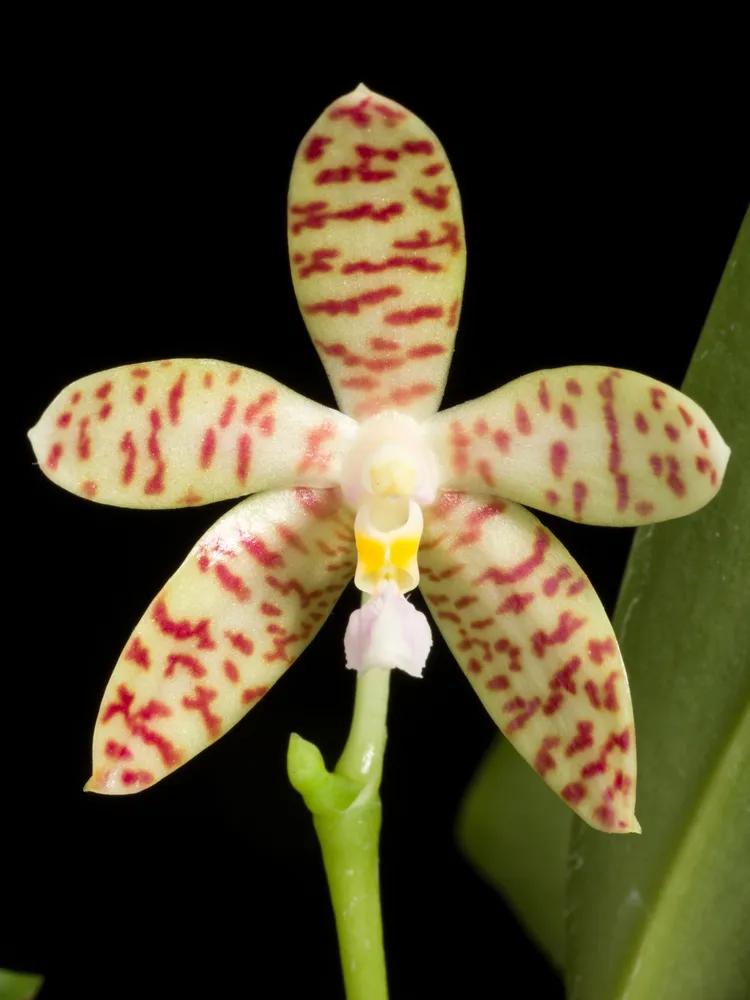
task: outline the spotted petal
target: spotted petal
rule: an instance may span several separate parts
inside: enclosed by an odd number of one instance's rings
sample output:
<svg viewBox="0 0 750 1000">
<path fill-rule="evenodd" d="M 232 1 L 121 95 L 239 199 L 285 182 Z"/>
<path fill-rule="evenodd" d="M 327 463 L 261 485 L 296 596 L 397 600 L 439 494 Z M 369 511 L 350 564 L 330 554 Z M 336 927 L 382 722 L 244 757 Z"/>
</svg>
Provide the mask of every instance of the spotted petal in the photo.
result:
<svg viewBox="0 0 750 1000">
<path fill-rule="evenodd" d="M 219 361 L 183 359 L 116 368 L 81 378 L 58 394 L 29 435 L 42 470 L 58 485 L 99 502 L 129 507 L 158 508 L 203 504 L 266 489 L 297 485 L 325 487 L 337 484 L 341 457 L 357 428 L 352 419 L 307 399 L 261 373 Z"/>
<path fill-rule="evenodd" d="M 159 780 L 226 732 L 268 691 L 313 638 L 354 571 L 353 517 L 336 490 L 300 489 L 263 493 L 238 504 L 206 533 L 148 608 L 118 660 L 104 696 L 94 736 L 93 773 L 87 789 L 112 794 L 134 792 Z"/>
<path fill-rule="evenodd" d="M 593 366 L 582 366 L 540 371 L 518 379 L 489 394 L 438 414 L 427 423 L 428 438 L 441 459 L 444 487 L 479 493 L 499 493 L 511 499 L 564 517 L 593 524 L 631 525 L 665 520 L 691 513 L 711 500 L 720 487 L 730 451 L 712 421 L 697 404 L 677 390 L 651 378 L 633 372 Z"/>
<path fill-rule="evenodd" d="M 481 498 L 446 492 L 437 504 L 425 511 L 425 529 L 420 549 L 421 589 L 445 639 L 492 718 L 525 759 L 543 776 L 547 783 L 591 825 L 610 832 L 634 832 L 640 830 L 634 815 L 636 764 L 632 707 L 627 678 L 612 627 L 600 602 L 584 574 L 558 540 L 526 509 L 495 497 Z"/>
<path fill-rule="evenodd" d="M 411 112 L 361 86 L 326 109 L 301 144 L 295 160 L 289 191 L 289 249 L 295 290 L 307 327 L 325 366 L 341 409 L 361 419 L 383 409 L 400 409 L 419 419 L 436 411 L 441 398 L 452 353 L 464 282 L 465 256 L 462 219 L 458 187 L 446 155 L 436 136 Z"/>
</svg>

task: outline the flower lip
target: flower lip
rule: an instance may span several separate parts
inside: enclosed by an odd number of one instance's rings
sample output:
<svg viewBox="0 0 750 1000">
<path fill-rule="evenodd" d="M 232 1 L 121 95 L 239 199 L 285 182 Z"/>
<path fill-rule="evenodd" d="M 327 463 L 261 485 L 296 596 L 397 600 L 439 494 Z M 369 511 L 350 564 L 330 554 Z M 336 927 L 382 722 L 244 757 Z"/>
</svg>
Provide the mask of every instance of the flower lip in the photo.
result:
<svg viewBox="0 0 750 1000">
<path fill-rule="evenodd" d="M 359 508 L 363 502 L 374 496 L 411 498 L 421 505 L 432 503 L 436 496 L 439 484 L 437 459 L 428 444 L 422 425 L 407 415 L 392 410 L 381 412 L 360 424 L 358 432 L 343 461 L 341 476 L 341 486 L 345 498 L 352 507 Z"/>
</svg>

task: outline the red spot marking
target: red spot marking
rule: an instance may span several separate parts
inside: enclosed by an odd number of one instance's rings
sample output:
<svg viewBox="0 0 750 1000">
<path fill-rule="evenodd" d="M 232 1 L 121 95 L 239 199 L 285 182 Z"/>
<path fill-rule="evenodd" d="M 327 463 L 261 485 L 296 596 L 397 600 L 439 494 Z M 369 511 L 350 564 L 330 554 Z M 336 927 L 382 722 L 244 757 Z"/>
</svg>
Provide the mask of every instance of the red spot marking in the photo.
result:
<svg viewBox="0 0 750 1000">
<path fill-rule="evenodd" d="M 365 202 L 348 209 L 325 213 L 323 209 L 327 208 L 328 202 L 312 202 L 307 205 L 301 206 L 291 206 L 290 210 L 292 214 L 305 216 L 301 220 L 294 222 L 291 227 L 292 233 L 296 235 L 305 228 L 316 229 L 323 229 L 329 220 L 359 221 L 363 219 L 386 223 L 392 218 L 402 214 L 404 210 L 403 204 L 396 202 L 392 202 L 382 208 L 375 208 L 371 202 Z"/>
<path fill-rule="evenodd" d="M 420 382 L 405 386 L 399 386 L 393 389 L 388 396 L 372 399 L 358 407 L 357 415 L 362 416 L 372 412 L 377 412 L 390 404 L 401 407 L 406 407 L 419 398 L 433 394 L 436 390 L 436 386 L 428 382 Z"/>
<path fill-rule="evenodd" d="M 662 411 L 662 401 L 666 394 L 665 390 L 657 388 L 651 388 L 650 391 L 652 408 L 657 411 Z"/>
<path fill-rule="evenodd" d="M 273 623 L 267 626 L 267 632 L 275 637 L 272 639 L 273 645 L 273 651 L 264 653 L 264 658 L 266 662 L 271 663 L 281 660 L 287 663 L 292 663 L 291 658 L 286 649 L 287 645 L 299 640 L 301 636 L 297 634 L 287 634 L 285 629 L 277 624 Z"/>
<path fill-rule="evenodd" d="M 445 210 L 448 206 L 448 195 L 450 191 L 450 186 L 444 185 L 438 185 L 431 194 L 420 188 L 413 188 L 412 193 L 413 197 L 421 204 L 437 211 Z"/>
<path fill-rule="evenodd" d="M 496 675 L 488 680 L 487 685 L 487 689 L 500 691 L 509 689 L 510 683 L 509 679 L 503 675 Z"/>
<path fill-rule="evenodd" d="M 552 490 L 548 490 L 545 494 L 545 498 L 548 503 L 552 506 L 556 506 L 559 502 L 559 494 Z"/>
<path fill-rule="evenodd" d="M 493 440 L 499 451 L 504 454 L 507 454 L 509 450 L 511 439 L 511 435 L 506 431 L 498 428 L 493 435 Z"/>
<path fill-rule="evenodd" d="M 495 485 L 494 475 L 493 477 L 490 463 L 485 459 L 481 459 L 477 461 L 477 471 L 486 485 L 492 489 Z"/>
<path fill-rule="evenodd" d="M 572 805 L 577 805 L 586 796 L 587 792 L 586 788 L 581 782 L 576 782 L 565 785 L 560 793 L 561 797 L 567 802 Z"/>
<path fill-rule="evenodd" d="M 532 553 L 527 559 L 508 569 L 501 569 L 494 567 L 490 567 L 476 580 L 474 585 L 478 585 L 487 580 L 499 585 L 516 583 L 527 577 L 544 562 L 545 554 L 550 544 L 549 537 L 542 528 L 537 528 Z"/>
<path fill-rule="evenodd" d="M 129 485 L 132 481 L 134 475 L 137 451 L 133 439 L 131 431 L 127 431 L 124 435 L 119 446 L 120 451 L 127 457 L 121 475 L 121 480 L 124 485 Z"/>
<path fill-rule="evenodd" d="M 81 400 L 82 396 L 80 391 L 76 391 L 71 397 L 71 405 L 75 405 Z"/>
<path fill-rule="evenodd" d="M 476 420 L 473 426 L 473 431 L 477 436 L 482 437 L 486 435 L 489 431 L 489 426 L 486 420 L 481 418 Z"/>
<path fill-rule="evenodd" d="M 230 423 L 235 413 L 237 401 L 235 396 L 230 395 L 227 399 L 219 419 L 219 426 L 222 428 L 226 428 Z"/>
<path fill-rule="evenodd" d="M 615 690 L 615 685 L 619 675 L 617 671 L 613 671 L 608 677 L 604 684 L 604 708 L 610 711 L 618 711 L 619 705 Z"/>
<path fill-rule="evenodd" d="M 639 433 L 644 434 L 648 432 L 649 428 L 647 421 L 644 414 L 640 411 L 635 413 L 635 426 Z"/>
<path fill-rule="evenodd" d="M 269 689 L 266 685 L 265 687 L 261 687 L 245 689 L 242 694 L 242 700 L 243 704 L 250 704 L 262 698 Z"/>
<path fill-rule="evenodd" d="M 405 153 L 412 154 L 432 155 L 434 152 L 434 145 L 430 142 L 426 140 L 416 140 L 403 142 L 401 148 Z"/>
<path fill-rule="evenodd" d="M 152 773 L 146 770 L 141 769 L 139 770 L 124 770 L 121 775 L 121 780 L 123 784 L 127 786 L 136 785 L 145 786 L 153 783 L 155 779 Z"/>
<path fill-rule="evenodd" d="M 709 442 L 707 433 L 704 428 L 698 428 L 698 434 L 701 442 L 705 448 L 709 448 Z"/>
<path fill-rule="evenodd" d="M 679 461 L 673 456 L 668 456 L 666 460 L 668 469 L 667 484 L 674 494 L 679 497 L 685 496 L 686 488 L 684 482 L 679 478 L 680 465 Z"/>
<path fill-rule="evenodd" d="M 273 433 L 275 426 L 275 418 L 269 414 L 262 417 L 259 422 L 259 431 L 265 436 L 269 436 Z"/>
<path fill-rule="evenodd" d="M 528 414 L 523 404 L 517 402 L 515 407 L 514 418 L 516 427 L 519 433 L 526 436 L 530 435 L 532 431 L 532 425 Z"/>
<path fill-rule="evenodd" d="M 574 429 L 576 428 L 576 419 L 575 412 L 569 404 L 563 403 L 560 410 L 561 419 L 569 428 Z"/>
<path fill-rule="evenodd" d="M 399 249 L 426 249 L 443 245 L 449 245 L 454 255 L 460 251 L 461 245 L 458 226 L 454 223 L 442 222 L 439 224 L 446 234 L 442 237 L 431 238 L 428 229 L 423 229 L 418 231 L 416 238 L 409 240 L 397 240 L 392 243 L 393 247 Z"/>
<path fill-rule="evenodd" d="M 278 535 L 284 543 L 296 549 L 304 554 L 308 554 L 309 550 L 302 538 L 296 531 L 284 524 L 276 524 L 275 529 Z"/>
<path fill-rule="evenodd" d="M 389 313 L 384 317 L 384 321 L 389 324 L 397 326 L 404 325 L 413 325 L 418 323 L 425 319 L 435 319 L 439 318 L 443 315 L 444 311 L 441 306 L 419 306 L 409 310 L 400 310 Z"/>
<path fill-rule="evenodd" d="M 107 381 L 97 388 L 95 392 L 95 396 L 100 399 L 106 399 L 112 388 L 112 381 Z"/>
<path fill-rule="evenodd" d="M 325 146 L 333 141 L 331 138 L 323 136 L 313 136 L 307 145 L 304 152 L 304 157 L 307 162 L 315 162 L 323 156 Z"/>
<path fill-rule="evenodd" d="M 480 673 L 482 669 L 480 662 L 475 658 L 470 658 L 468 661 L 467 668 L 469 672 L 476 673 Z"/>
<path fill-rule="evenodd" d="M 482 526 L 487 519 L 500 515 L 506 508 L 503 501 L 494 501 L 479 507 L 467 516 L 466 521 L 467 530 L 458 535 L 450 550 L 466 545 L 473 544 L 480 540 L 482 532 Z"/>
<path fill-rule="evenodd" d="M 192 656 L 185 654 L 169 654 L 167 657 L 167 666 L 164 672 L 164 677 L 172 677 L 177 667 L 182 665 L 194 677 L 201 677 L 206 675 L 206 669 L 198 659 Z"/>
<path fill-rule="evenodd" d="M 576 396 L 580 396 L 582 393 L 582 389 L 580 384 L 577 380 L 573 379 L 566 380 L 566 389 L 569 394 Z"/>
<path fill-rule="evenodd" d="M 484 619 L 472 621 L 470 624 L 470 628 L 477 630 L 481 630 L 485 628 L 490 627 L 494 622 L 494 618 L 489 617 Z"/>
<path fill-rule="evenodd" d="M 465 595 L 455 601 L 455 606 L 460 609 L 462 609 L 477 601 L 479 599 L 474 595 Z"/>
<path fill-rule="evenodd" d="M 365 110 L 370 102 L 369 96 L 354 106 L 339 105 L 329 111 L 328 117 L 332 120 L 338 120 L 345 117 L 349 118 L 352 124 L 362 127 L 370 123 L 371 117 Z"/>
<path fill-rule="evenodd" d="M 298 273 L 299 278 L 303 279 L 309 277 L 310 274 L 318 272 L 324 273 L 333 270 L 332 265 L 326 261 L 340 256 L 338 249 L 328 248 L 320 248 L 313 251 L 309 263 L 299 268 Z M 300 253 L 294 255 L 294 261 L 301 264 L 307 255 Z"/>
<path fill-rule="evenodd" d="M 430 343 L 427 343 L 410 348 L 407 352 L 407 358 L 412 359 L 429 357 L 439 355 L 446 353 L 446 348 L 440 344 Z"/>
<path fill-rule="evenodd" d="M 205 372 L 203 378 L 203 384 L 205 388 L 211 388 L 213 383 L 213 374 L 209 372 Z"/>
<path fill-rule="evenodd" d="M 62 444 L 56 443 L 51 447 L 46 460 L 46 464 L 51 470 L 56 470 L 63 452 Z"/>
<path fill-rule="evenodd" d="M 56 422 L 57 426 L 61 428 L 66 428 L 70 424 L 72 417 L 72 413 L 68 411 L 59 416 Z"/>
<path fill-rule="evenodd" d="M 556 736 L 549 736 L 543 738 L 541 746 L 535 758 L 534 767 L 543 778 L 549 771 L 556 769 L 556 763 L 553 757 L 549 751 L 559 745 L 561 739 Z"/>
<path fill-rule="evenodd" d="M 529 720 L 538 710 L 541 704 L 540 698 L 535 698 L 525 703 L 524 710 L 514 717 L 507 726 L 505 732 L 509 734 L 524 727 Z"/>
<path fill-rule="evenodd" d="M 105 421 L 111 413 L 112 409 L 112 404 L 108 403 L 101 407 L 98 413 L 98 417 L 100 421 Z"/>
<path fill-rule="evenodd" d="M 550 716 L 556 713 L 562 705 L 564 700 L 564 695 L 559 691 L 555 691 L 549 695 L 543 706 L 543 712 L 546 716 Z"/>
<path fill-rule="evenodd" d="M 456 624 L 460 624 L 461 620 L 459 615 L 454 612 L 450 611 L 440 611 L 438 614 L 438 618 L 454 622 Z"/>
<path fill-rule="evenodd" d="M 385 260 L 377 263 L 363 259 L 343 265 L 341 269 L 341 274 L 350 274 L 360 272 L 368 274 L 373 273 L 379 273 L 389 269 L 408 268 L 422 273 L 443 271 L 443 266 L 437 263 L 430 261 L 425 257 L 421 256 L 414 257 L 392 256 Z"/>
<path fill-rule="evenodd" d="M 328 421 L 311 430 L 307 433 L 300 463 L 297 468 L 298 474 L 302 474 L 313 468 L 325 471 L 330 463 L 332 456 L 330 452 L 323 452 L 322 447 L 325 441 L 335 438 L 336 433 L 334 425 Z"/>
<path fill-rule="evenodd" d="M 214 568 L 215 574 L 222 588 L 234 594 L 240 602 L 244 602 L 250 599 L 251 595 L 250 589 L 241 577 L 231 572 L 223 563 L 220 562 L 215 564 Z"/>
<path fill-rule="evenodd" d="M 605 656 L 612 656 L 616 654 L 616 648 L 614 639 L 611 636 L 603 640 L 590 639 L 588 645 L 588 652 L 590 660 L 598 665 L 602 664 Z"/>
<path fill-rule="evenodd" d="M 566 443 L 558 440 L 552 443 L 550 447 L 550 464 L 553 474 L 558 478 L 562 478 L 567 460 L 568 456 L 568 449 Z"/>
<path fill-rule="evenodd" d="M 187 506 L 200 504 L 202 501 L 202 496 L 196 493 L 190 488 L 183 496 L 177 499 L 176 504 L 179 505 L 185 505 Z"/>
<path fill-rule="evenodd" d="M 527 605 L 533 601 L 535 594 L 528 592 L 526 593 L 513 593 L 506 598 L 497 609 L 497 614 L 501 614 L 509 612 L 516 614 L 522 613 Z"/>
<path fill-rule="evenodd" d="M 704 474 L 708 472 L 711 467 L 711 463 L 708 459 L 703 456 L 696 456 L 696 467 L 699 473 Z"/>
<path fill-rule="evenodd" d="M 570 757 L 584 750 L 593 745 L 593 723 L 589 721 L 579 721 L 577 724 L 577 733 L 565 749 L 565 756 Z"/>
<path fill-rule="evenodd" d="M 231 660 L 225 659 L 223 662 L 223 671 L 225 675 L 231 683 L 238 683 L 240 675 L 237 665 Z"/>
<path fill-rule="evenodd" d="M 686 426 L 690 427 L 693 423 L 693 419 L 689 412 L 681 405 L 677 407 L 677 408 Z"/>
<path fill-rule="evenodd" d="M 584 689 L 588 697 L 592 707 L 595 709 L 601 709 L 601 704 L 598 685 L 592 680 L 587 680 L 584 685 Z"/>
<path fill-rule="evenodd" d="M 165 600 L 158 600 L 154 606 L 152 613 L 152 617 L 157 626 L 163 634 L 170 635 L 177 640 L 181 641 L 197 637 L 197 645 L 199 649 L 213 649 L 217 646 L 211 637 L 208 618 L 199 620 L 194 626 L 187 618 L 180 621 L 170 618 Z"/>
<path fill-rule="evenodd" d="M 428 595 L 425 595 L 430 603 L 436 606 L 449 602 L 450 599 L 448 595 L 444 594 L 432 594 Z"/>
<path fill-rule="evenodd" d="M 150 374 L 150 370 L 142 367 L 138 367 L 131 370 L 130 375 L 135 378 L 142 379 L 147 378 Z"/>
<path fill-rule="evenodd" d="M 581 517 L 583 509 L 588 493 L 588 488 L 583 481 L 578 480 L 573 483 L 573 499 L 574 513 L 577 518 Z"/>
<path fill-rule="evenodd" d="M 265 568 L 280 567 L 284 565 L 283 559 L 280 553 L 270 550 L 264 541 L 260 537 L 247 535 L 241 538 L 241 543 L 250 556 Z"/>
<path fill-rule="evenodd" d="M 385 119 L 385 124 L 392 127 L 396 125 L 398 121 L 405 119 L 407 117 L 405 113 L 397 110 L 385 104 L 373 104 L 373 108 Z"/>
<path fill-rule="evenodd" d="M 434 176 L 442 172 L 445 168 L 445 164 L 441 163 L 436 163 L 426 167 L 422 170 L 422 174 L 426 176 Z"/>
<path fill-rule="evenodd" d="M 90 421 L 90 417 L 84 417 L 79 421 L 79 425 L 77 443 L 77 449 L 78 457 L 82 460 L 86 460 L 90 457 L 91 451 L 91 439 L 87 432 L 87 429 Z"/>
<path fill-rule="evenodd" d="M 251 655 L 254 649 L 254 645 L 251 639 L 240 632 L 234 632 L 227 630 L 224 634 L 229 641 L 232 647 L 236 649 L 245 655 Z"/>
<path fill-rule="evenodd" d="M 615 479 L 617 494 L 617 507 L 618 511 L 622 511 L 627 508 L 629 501 L 629 493 L 628 476 L 624 474 L 619 473 L 615 475 Z"/>
<path fill-rule="evenodd" d="M 550 398 L 548 388 L 545 380 L 541 380 L 538 389 L 538 398 L 542 409 L 548 412 L 550 409 Z"/>
<path fill-rule="evenodd" d="M 382 288 L 369 290 L 352 297 L 343 299 L 330 299 L 320 302 L 311 304 L 304 307 L 306 312 L 312 314 L 323 312 L 330 316 L 336 316 L 342 313 L 350 315 L 359 315 L 361 305 L 373 305 L 381 302 L 388 298 L 401 296 L 402 292 L 398 286 L 387 286 Z"/>
<path fill-rule="evenodd" d="M 246 485 L 249 472 L 252 454 L 252 444 L 250 434 L 244 433 L 237 438 L 236 474 L 239 481 L 244 487 Z"/>
<path fill-rule="evenodd" d="M 642 517 L 647 517 L 654 511 L 654 504 L 649 501 L 638 501 L 635 505 L 635 510 L 638 515 Z"/>
<path fill-rule="evenodd" d="M 679 439 L 679 429 L 672 424 L 666 423 L 664 427 L 665 432 L 669 439 L 674 442 Z"/>
<path fill-rule="evenodd" d="M 562 668 L 555 673 L 549 684 L 550 689 L 555 690 L 563 689 L 574 695 L 577 690 L 573 675 L 580 669 L 582 662 L 580 656 L 574 656 L 564 664 Z"/>
<path fill-rule="evenodd" d="M 621 734 L 611 733 L 605 744 L 601 747 L 598 758 L 583 767 L 581 771 L 581 777 L 587 779 L 592 777 L 597 774 L 605 773 L 608 769 L 607 758 L 617 745 L 622 753 L 628 752 L 630 741 L 629 729 L 626 727 Z"/>
<path fill-rule="evenodd" d="M 533 651 L 537 657 L 544 657 L 547 646 L 561 645 L 569 641 L 574 632 L 585 624 L 585 618 L 575 618 L 569 610 L 560 614 L 557 627 L 549 633 L 539 630 L 533 634 L 531 638 Z"/>
<path fill-rule="evenodd" d="M 322 520 L 330 519 L 339 509 L 341 505 L 339 494 L 334 490 L 317 490 L 306 487 L 296 487 L 294 491 L 295 498 L 301 507 L 315 517 Z M 334 532 L 339 539 L 350 545 L 354 539 L 351 531 L 342 533 L 338 531 Z"/>
<path fill-rule="evenodd" d="M 663 469 L 663 465 L 662 458 L 656 454 L 652 454 L 649 459 L 650 464 L 653 474 L 658 477 L 662 474 Z"/>
<path fill-rule="evenodd" d="M 108 740 L 105 746 L 105 756 L 113 760 L 128 759 L 133 759 L 133 752 L 125 745 L 113 740 Z"/>
<path fill-rule="evenodd" d="M 161 702 L 152 699 L 135 713 L 130 712 L 135 696 L 123 683 L 117 687 L 118 700 L 107 705 L 101 718 L 102 724 L 106 724 L 115 714 L 122 713 L 125 724 L 132 734 L 147 744 L 156 748 L 166 766 L 173 767 L 180 764 L 183 754 L 166 738 L 144 724 L 155 717 L 167 717 L 171 715 L 170 709 Z"/>
<path fill-rule="evenodd" d="M 146 394 L 146 387 L 142 385 L 138 385 L 133 393 L 133 399 L 139 406 L 144 401 Z"/>
<path fill-rule="evenodd" d="M 453 450 L 451 460 L 453 467 L 457 474 L 461 475 L 465 474 L 468 469 L 469 460 L 467 450 L 471 445 L 471 439 L 461 426 L 460 422 L 454 421 L 450 426 L 451 437 L 450 438 L 450 445 Z"/>
<path fill-rule="evenodd" d="M 182 699 L 182 704 L 185 708 L 197 710 L 201 715 L 209 736 L 214 739 L 220 735 L 222 718 L 210 711 L 210 704 L 217 696 L 217 691 L 197 684 L 194 691 L 194 697 L 185 695 Z"/>
<path fill-rule="evenodd" d="M 451 305 L 448 318 L 446 325 L 450 328 L 456 327 L 457 322 L 458 312 L 460 304 L 460 299 L 455 299 Z"/>
<path fill-rule="evenodd" d="M 202 469 L 210 468 L 216 449 L 216 434 L 213 428 L 209 427 L 204 434 L 201 445 L 200 460 L 200 465 Z"/>
<path fill-rule="evenodd" d="M 145 494 L 149 495 L 164 492 L 164 478 L 165 464 L 161 456 L 160 446 L 158 440 L 158 434 L 161 428 L 161 421 L 158 409 L 153 409 L 150 414 L 151 432 L 148 438 L 147 447 L 150 458 L 155 462 L 156 466 L 155 472 L 145 485 L 144 490 Z"/>
<path fill-rule="evenodd" d="M 574 596 L 583 590 L 587 586 L 587 581 L 585 577 L 581 576 L 567 588 L 567 596 Z"/>
<path fill-rule="evenodd" d="M 125 660 L 134 662 L 143 669 L 148 669 L 150 666 L 150 654 L 149 650 L 142 642 L 140 638 L 136 635 L 127 649 L 124 656 Z"/>
<path fill-rule="evenodd" d="M 173 425 L 178 425 L 180 418 L 180 406 L 184 391 L 186 376 L 186 372 L 182 372 L 176 382 L 170 388 L 168 394 L 168 413 L 170 421 Z"/>
<path fill-rule="evenodd" d="M 277 606 L 267 602 L 263 602 L 260 609 L 262 613 L 267 616 L 280 616 L 282 613 L 281 609 Z"/>
<path fill-rule="evenodd" d="M 594 815 L 600 822 L 604 826 L 610 828 L 615 824 L 616 817 L 613 808 L 607 804 L 603 804 L 594 809 Z"/>
<path fill-rule="evenodd" d="M 553 576 L 546 578 L 542 585 L 542 590 L 546 596 L 551 597 L 555 595 L 564 580 L 569 579 L 572 575 L 570 568 L 566 565 L 561 565 Z"/>
<path fill-rule="evenodd" d="M 606 429 L 610 439 L 609 457 L 608 468 L 610 473 L 615 474 L 619 472 L 621 461 L 621 452 L 619 442 L 619 429 L 613 406 L 614 392 L 612 376 L 608 376 L 598 384 L 598 391 L 605 401 L 603 411 Z"/>
<path fill-rule="evenodd" d="M 355 391 L 368 391 L 377 387 L 379 384 L 378 380 L 370 376 L 356 376 L 345 379 L 342 379 L 340 384 L 342 388 L 346 388 Z"/>
</svg>

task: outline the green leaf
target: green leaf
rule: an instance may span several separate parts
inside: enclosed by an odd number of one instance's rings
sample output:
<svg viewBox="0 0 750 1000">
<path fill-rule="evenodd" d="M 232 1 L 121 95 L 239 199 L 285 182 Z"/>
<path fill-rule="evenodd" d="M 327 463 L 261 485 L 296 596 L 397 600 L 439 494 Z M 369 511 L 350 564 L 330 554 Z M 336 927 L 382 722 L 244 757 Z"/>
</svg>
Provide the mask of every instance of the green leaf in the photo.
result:
<svg viewBox="0 0 750 1000">
<path fill-rule="evenodd" d="M 43 977 L 39 975 L 9 971 L 4 969 L 0 969 L 0 1000 L 33 1000 L 37 995 L 43 983 Z"/>
<path fill-rule="evenodd" d="M 748 1000 L 750 985 L 750 669 L 750 213 L 745 218 L 683 388 L 708 411 L 733 450 L 719 498 L 695 515 L 638 531 L 613 621 L 629 672 L 634 699 L 639 759 L 638 816 L 644 830 L 641 837 L 605 838 L 575 823 L 571 845 L 571 873 L 567 896 L 567 980 L 572 1000 Z"/>
<path fill-rule="evenodd" d="M 480 766 L 464 799 L 458 820 L 457 835 L 460 847 L 481 875 L 503 895 L 528 932 L 537 942 L 558 969 L 563 967 L 564 947 L 563 909 L 565 882 L 565 867 L 573 813 L 564 803 L 531 769 L 527 763 L 507 740 L 500 738 L 493 745 Z"/>
</svg>

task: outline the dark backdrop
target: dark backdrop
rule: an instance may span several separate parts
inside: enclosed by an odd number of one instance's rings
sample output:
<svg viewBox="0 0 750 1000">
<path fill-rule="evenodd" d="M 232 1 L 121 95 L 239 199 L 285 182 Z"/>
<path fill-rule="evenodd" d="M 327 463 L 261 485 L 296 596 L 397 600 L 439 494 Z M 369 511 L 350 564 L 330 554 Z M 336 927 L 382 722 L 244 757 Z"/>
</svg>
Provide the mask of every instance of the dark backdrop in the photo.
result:
<svg viewBox="0 0 750 1000">
<path fill-rule="evenodd" d="M 311 822 L 284 775 L 287 738 L 293 730 L 318 743 L 332 766 L 348 732 L 354 680 L 342 665 L 342 633 L 357 596 L 348 590 L 314 644 L 258 708 L 213 747 L 153 790 L 126 799 L 84 795 L 93 724 L 108 674 L 140 613 L 199 536 L 229 504 L 170 512 L 135 512 L 87 503 L 52 486 L 35 466 L 23 433 L 65 383 L 85 373 L 127 363 L 178 356 L 214 357 L 255 367 L 330 406 L 334 398 L 297 312 L 286 255 L 284 198 L 296 144 L 326 105 L 364 79 L 370 87 L 407 105 L 438 133 L 456 170 L 464 205 L 469 253 L 466 298 L 445 403 L 452 406 L 535 368 L 587 362 L 632 368 L 680 384 L 746 205 L 747 187 L 732 149 L 721 143 L 721 104 L 681 79 L 652 79 L 626 60 L 618 68 L 561 62 L 542 74 L 527 65 L 486 78 L 427 61 L 395 69 L 314 55 L 291 71 L 283 54 L 270 53 L 265 69 L 227 40 L 126 44 L 109 33 L 85 44 L 69 29 L 59 46 L 53 34 L 28 55 L 15 157 L 22 222 L 15 252 L 19 308 L 8 330 L 16 360 L 11 416 L 12 504 L 5 545 L 11 605 L 3 661 L 4 789 L 1 964 L 43 971 L 49 977 L 41 997 L 244 997 L 342 996 L 334 928 Z M 452 824 L 463 792 L 495 729 L 438 638 L 423 681 L 394 677 L 384 783 L 383 906 L 392 998 L 503 995 L 510 976 L 534 996 L 561 997 L 562 987 L 498 896 L 474 874 L 455 849 Z M 632 532 L 580 526 L 545 517 L 586 570 L 611 612 Z"/>
</svg>

